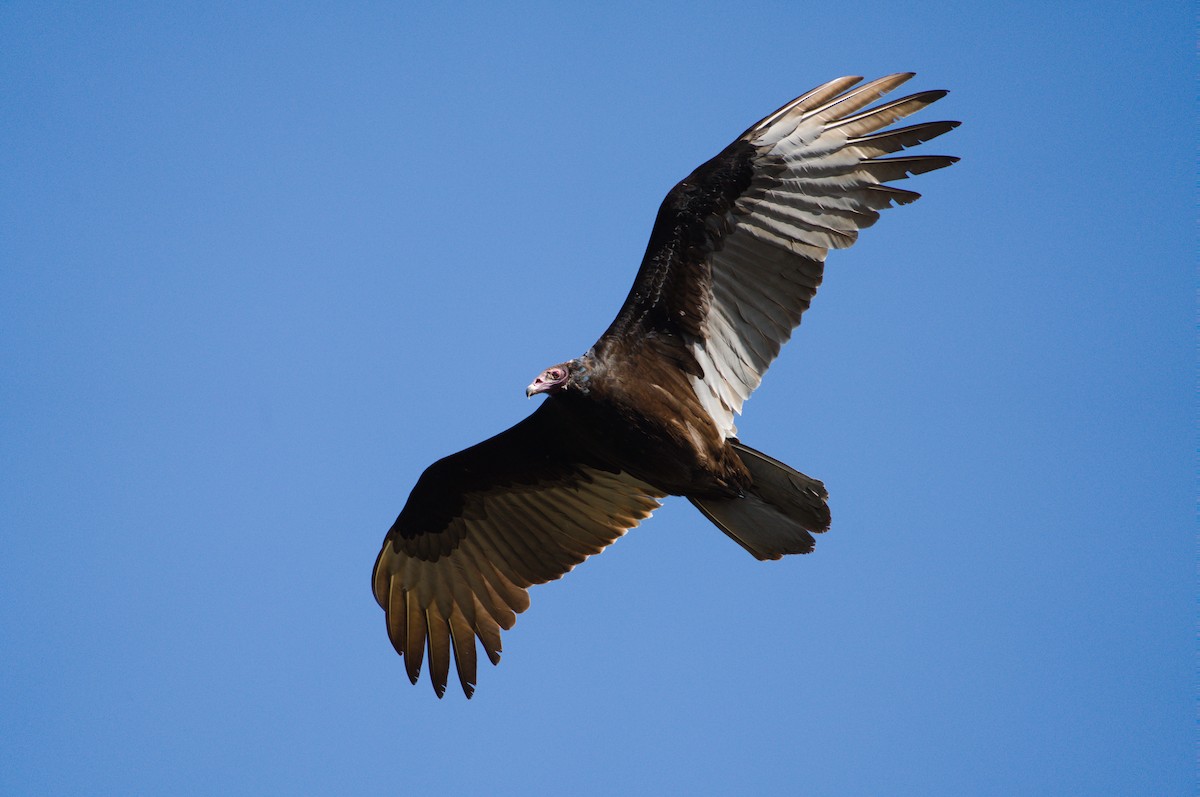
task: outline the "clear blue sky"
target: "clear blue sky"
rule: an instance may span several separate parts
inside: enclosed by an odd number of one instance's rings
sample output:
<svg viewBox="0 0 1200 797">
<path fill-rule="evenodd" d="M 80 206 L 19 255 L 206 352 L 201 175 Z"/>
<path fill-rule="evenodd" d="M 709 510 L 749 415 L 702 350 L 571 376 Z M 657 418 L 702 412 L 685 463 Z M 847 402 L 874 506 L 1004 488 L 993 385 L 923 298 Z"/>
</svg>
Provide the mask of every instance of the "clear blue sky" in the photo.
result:
<svg viewBox="0 0 1200 797">
<path fill-rule="evenodd" d="M 0 792 L 7 794 L 456 794 L 1189 795 L 1194 785 L 1193 268 L 1194 14 L 1192 3 L 677 4 L 565 10 L 558 5 L 410 7 L 399 4 L 16 4 L 0 6 L 0 626 Z M 953 90 L 921 119 L 960 118 L 964 126 L 928 147 L 963 162 L 913 181 L 922 202 L 890 212 L 852 250 L 831 256 L 822 293 L 739 423 L 743 439 L 827 482 L 835 525 L 812 556 L 757 563 L 681 500 L 561 581 L 539 588 L 473 700 L 408 685 L 368 586 L 380 540 L 426 464 L 513 424 L 533 409 L 522 389 L 543 366 L 580 354 L 605 328 L 628 290 L 660 199 L 675 182 L 778 104 L 830 77 L 917 70 L 911 89 Z"/>
</svg>

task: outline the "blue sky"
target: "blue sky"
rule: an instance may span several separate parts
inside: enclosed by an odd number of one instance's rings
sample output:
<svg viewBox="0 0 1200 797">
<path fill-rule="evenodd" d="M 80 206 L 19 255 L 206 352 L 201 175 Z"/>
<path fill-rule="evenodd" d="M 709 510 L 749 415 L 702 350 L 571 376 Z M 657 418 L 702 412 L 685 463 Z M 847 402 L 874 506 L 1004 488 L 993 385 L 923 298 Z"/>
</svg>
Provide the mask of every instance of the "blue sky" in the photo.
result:
<svg viewBox="0 0 1200 797">
<path fill-rule="evenodd" d="M 0 485 L 0 696 L 4 794 L 445 793 L 932 795 L 1187 794 L 1194 788 L 1194 76 L 1192 4 L 863 4 L 842 8 L 791 3 L 485 7 L 6 3 L 0 10 L 0 442 L 7 468 Z M 964 160 L 911 182 L 926 198 L 886 215 L 853 249 L 831 256 L 822 293 L 738 423 L 744 440 L 827 482 L 835 524 L 811 556 L 757 563 L 680 500 L 563 580 L 535 589 L 497 668 L 483 668 L 474 700 L 408 685 L 369 590 L 369 573 L 383 535 L 425 465 L 511 425 L 533 409 L 522 389 L 542 367 L 579 354 L 604 330 L 629 288 L 662 195 L 759 117 L 826 78 L 916 70 L 911 88 L 953 90 L 921 119 L 958 118 L 965 124 L 927 149 Z"/>
</svg>

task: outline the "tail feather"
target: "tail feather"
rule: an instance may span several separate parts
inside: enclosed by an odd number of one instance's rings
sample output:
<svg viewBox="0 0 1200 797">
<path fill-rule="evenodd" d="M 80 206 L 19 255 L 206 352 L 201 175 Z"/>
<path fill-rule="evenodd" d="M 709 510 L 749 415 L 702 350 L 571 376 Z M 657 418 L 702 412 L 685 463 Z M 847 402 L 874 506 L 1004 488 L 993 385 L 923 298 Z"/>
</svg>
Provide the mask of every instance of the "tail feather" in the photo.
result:
<svg viewBox="0 0 1200 797">
<path fill-rule="evenodd" d="M 816 545 L 812 534 L 827 531 L 830 524 L 830 513 L 827 503 L 828 494 L 823 483 L 731 438 L 730 442 L 751 474 L 753 485 L 744 497 L 730 499 L 689 497 L 690 502 L 724 532 L 759 560 L 780 559 L 784 554 L 810 553 Z"/>
</svg>

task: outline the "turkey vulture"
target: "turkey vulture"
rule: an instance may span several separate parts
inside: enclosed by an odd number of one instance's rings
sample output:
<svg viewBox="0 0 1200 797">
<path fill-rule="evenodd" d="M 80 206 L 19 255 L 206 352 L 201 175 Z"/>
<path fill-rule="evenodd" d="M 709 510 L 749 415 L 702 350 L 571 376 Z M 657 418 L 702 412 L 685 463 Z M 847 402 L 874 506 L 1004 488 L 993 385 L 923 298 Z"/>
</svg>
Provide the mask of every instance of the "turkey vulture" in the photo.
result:
<svg viewBox="0 0 1200 797">
<path fill-rule="evenodd" d="M 958 158 L 932 155 L 885 157 L 950 131 L 959 122 L 943 121 L 883 130 L 944 96 L 946 91 L 928 91 L 866 107 L 913 76 L 906 72 L 859 85 L 861 77 L 841 77 L 817 87 L 762 119 L 670 191 L 660 207 L 635 284 L 610 327 L 585 354 L 542 371 L 525 392 L 547 398 L 528 418 L 490 439 L 438 461 L 425 470 L 386 536 L 372 575 L 373 594 L 385 613 L 387 633 L 415 685 L 427 651 L 435 692 L 445 694 L 452 649 L 459 679 L 468 699 L 476 685 L 476 637 L 494 665 L 500 660 L 501 635 L 529 605 L 528 587 L 558 578 L 647 518 L 667 495 L 684 496 L 719 528 L 759 560 L 809 552 L 831 521 L 824 484 L 738 441 L 734 418 L 806 311 L 822 279 L 827 250 L 849 247 L 882 209 L 915 201 L 919 194 L 886 184 L 953 164 Z"/>
</svg>

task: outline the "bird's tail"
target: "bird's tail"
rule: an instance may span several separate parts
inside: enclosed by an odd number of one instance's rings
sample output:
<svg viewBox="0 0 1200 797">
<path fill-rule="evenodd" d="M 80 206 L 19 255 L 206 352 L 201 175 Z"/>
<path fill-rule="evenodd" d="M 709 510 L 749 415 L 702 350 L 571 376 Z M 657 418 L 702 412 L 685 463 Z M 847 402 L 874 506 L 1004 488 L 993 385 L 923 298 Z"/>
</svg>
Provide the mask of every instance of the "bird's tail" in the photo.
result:
<svg viewBox="0 0 1200 797">
<path fill-rule="evenodd" d="M 808 553 L 816 546 L 812 534 L 826 531 L 830 524 L 830 512 L 826 502 L 828 495 L 823 483 L 735 440 L 729 440 L 751 474 L 753 485 L 743 498 L 688 498 L 696 507 L 725 533 L 758 559 L 779 559 L 785 554 Z"/>
</svg>

